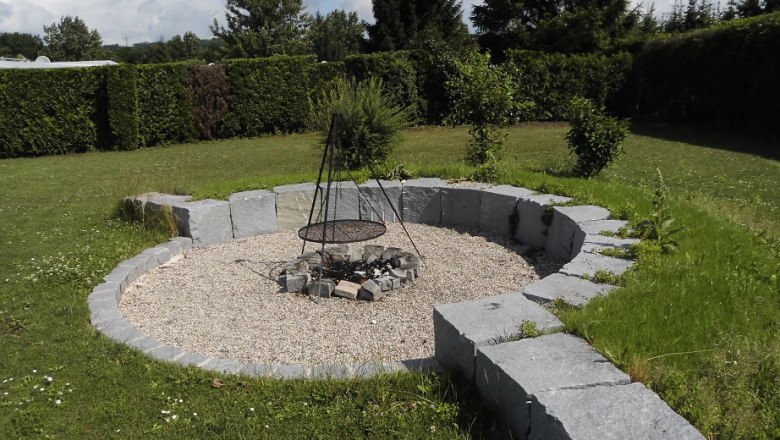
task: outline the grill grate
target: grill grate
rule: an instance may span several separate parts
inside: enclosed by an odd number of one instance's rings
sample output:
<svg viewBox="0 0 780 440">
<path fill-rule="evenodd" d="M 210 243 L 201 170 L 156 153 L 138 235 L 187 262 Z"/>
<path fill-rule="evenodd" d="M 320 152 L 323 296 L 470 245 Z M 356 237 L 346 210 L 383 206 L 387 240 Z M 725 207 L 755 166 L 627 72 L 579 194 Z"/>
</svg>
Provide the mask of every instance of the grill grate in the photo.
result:
<svg viewBox="0 0 780 440">
<path fill-rule="evenodd" d="M 311 224 L 298 230 L 298 236 L 305 241 L 319 243 L 334 243 L 338 244 L 358 242 L 370 240 L 382 236 L 386 231 L 386 226 L 381 223 L 367 220 L 345 219 L 339 219 Z"/>
</svg>

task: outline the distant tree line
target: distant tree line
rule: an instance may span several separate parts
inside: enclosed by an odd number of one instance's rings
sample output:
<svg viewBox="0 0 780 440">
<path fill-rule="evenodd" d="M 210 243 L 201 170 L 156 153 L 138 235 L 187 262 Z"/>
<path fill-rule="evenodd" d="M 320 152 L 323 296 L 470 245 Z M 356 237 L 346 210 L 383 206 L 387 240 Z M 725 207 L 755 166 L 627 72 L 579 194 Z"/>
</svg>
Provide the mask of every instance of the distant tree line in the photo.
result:
<svg viewBox="0 0 780 440">
<path fill-rule="evenodd" d="M 212 39 L 201 39 L 191 32 L 154 42 L 139 43 L 131 46 L 103 45 L 100 34 L 77 17 L 65 16 L 59 21 L 43 27 L 43 36 L 21 33 L 0 33 L 0 56 L 34 58 L 43 54 L 56 61 L 83 60 L 107 58 L 126 63 L 158 63 L 195 59 L 211 62 L 229 58 L 249 58 L 276 55 L 315 55 L 319 61 L 337 61 L 353 54 L 412 49 L 446 48 L 464 54 L 475 47 L 491 52 L 494 62 L 503 60 L 506 51 L 519 49 L 558 53 L 609 53 L 622 50 L 637 51 L 648 37 L 661 33 L 679 33 L 711 26 L 719 22 L 771 13 L 780 10 L 780 0 L 729 0 L 723 5 L 703 0 L 677 0 L 669 12 L 659 15 L 652 3 L 629 8 L 629 0 L 486 0 L 469 11 L 476 35 L 470 35 L 463 18 L 462 4 L 459 0 L 372 0 L 374 23 L 360 22 L 356 12 L 336 10 L 326 14 L 305 12 L 301 0 L 226 0 L 224 26 L 215 19 L 210 28 L 213 34 Z"/>
</svg>

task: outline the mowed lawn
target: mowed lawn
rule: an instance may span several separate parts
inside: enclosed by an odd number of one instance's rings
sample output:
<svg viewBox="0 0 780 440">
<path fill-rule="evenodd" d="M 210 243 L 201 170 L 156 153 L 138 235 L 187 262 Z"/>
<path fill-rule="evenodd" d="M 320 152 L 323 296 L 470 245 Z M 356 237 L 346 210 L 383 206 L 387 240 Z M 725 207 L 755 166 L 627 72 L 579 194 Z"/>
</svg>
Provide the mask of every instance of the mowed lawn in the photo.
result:
<svg viewBox="0 0 780 440">
<path fill-rule="evenodd" d="M 109 341 L 91 329 L 85 296 L 117 263 L 166 238 L 115 218 L 116 203 L 124 196 L 150 190 L 193 194 L 197 197 L 224 197 L 233 191 L 315 180 L 321 152 L 317 133 L 185 144 L 145 150 L 0 161 L 0 437 L 113 438 L 456 438 L 488 432 L 492 423 L 473 401 L 473 390 L 446 377 L 410 373 L 347 381 L 291 381 L 221 377 L 224 387 L 212 387 L 215 374 L 159 363 Z M 625 145 L 626 154 L 596 179 L 567 178 L 565 171 L 572 161 L 563 139 L 566 124 L 532 124 L 511 128 L 502 173 L 503 182 L 575 197 L 578 202 L 600 204 L 635 222 L 648 216 L 658 168 L 670 187 L 675 223 L 687 227 L 679 237 L 681 250 L 673 255 L 643 255 L 638 270 L 626 276 L 624 289 L 581 310 L 561 310 L 569 331 L 585 336 L 603 353 L 638 380 L 647 383 L 707 435 L 717 438 L 773 438 L 780 434 L 780 338 L 780 282 L 780 172 L 777 143 L 698 130 L 646 125 L 635 126 Z M 472 171 L 461 162 L 468 138 L 466 128 L 425 127 L 407 130 L 391 161 L 418 176 L 466 177 Z"/>
</svg>

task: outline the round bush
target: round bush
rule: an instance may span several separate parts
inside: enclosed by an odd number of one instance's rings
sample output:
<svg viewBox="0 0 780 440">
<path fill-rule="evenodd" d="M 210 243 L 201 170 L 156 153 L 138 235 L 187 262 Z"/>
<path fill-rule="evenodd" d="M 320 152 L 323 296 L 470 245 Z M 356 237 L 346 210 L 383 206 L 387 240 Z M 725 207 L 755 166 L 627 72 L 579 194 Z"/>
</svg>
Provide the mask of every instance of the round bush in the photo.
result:
<svg viewBox="0 0 780 440">
<path fill-rule="evenodd" d="M 317 101 L 313 114 L 313 125 L 327 135 L 334 114 L 337 114 L 335 140 L 339 166 L 349 169 L 358 169 L 367 165 L 376 165 L 384 163 L 400 139 L 400 131 L 407 123 L 408 117 L 407 113 L 394 104 L 383 94 L 382 81 L 376 77 L 361 82 L 337 78 L 330 89 L 323 92 Z"/>
</svg>

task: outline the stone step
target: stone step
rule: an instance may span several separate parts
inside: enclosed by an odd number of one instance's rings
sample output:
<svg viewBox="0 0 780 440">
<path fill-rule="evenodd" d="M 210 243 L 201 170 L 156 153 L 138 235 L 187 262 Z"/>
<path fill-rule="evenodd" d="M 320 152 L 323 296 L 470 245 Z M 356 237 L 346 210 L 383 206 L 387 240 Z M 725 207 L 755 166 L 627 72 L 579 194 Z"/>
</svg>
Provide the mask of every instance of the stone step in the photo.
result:
<svg viewBox="0 0 780 440">
<path fill-rule="evenodd" d="M 269 191 L 258 190 L 254 191 L 247 191 L 232 194 L 229 199 L 234 238 L 238 239 L 245 238 L 261 234 L 274 233 L 278 231 L 278 227 L 276 213 L 276 194 Z"/>
<path fill-rule="evenodd" d="M 571 198 L 556 195 L 546 194 L 539 194 L 519 197 L 516 209 L 518 221 L 517 223 L 514 237 L 520 242 L 537 249 L 544 249 L 546 245 L 549 221 L 545 212 L 547 208 L 556 204 L 565 203 L 571 200 Z"/>
<path fill-rule="evenodd" d="M 559 273 L 571 276 L 582 277 L 587 275 L 592 276 L 601 271 L 609 272 L 615 275 L 621 275 L 633 265 L 635 261 L 604 256 L 602 255 L 582 252 L 560 269 Z"/>
<path fill-rule="evenodd" d="M 549 333 L 561 330 L 564 325 L 553 314 L 539 305 L 527 299 L 520 292 L 511 294 L 499 295 L 453 304 L 438 305 L 434 307 L 434 323 L 435 357 L 442 366 L 461 375 L 470 380 L 474 379 L 476 349 L 480 347 L 499 343 L 517 336 L 525 322 L 532 322 L 540 333 Z"/>
<path fill-rule="evenodd" d="M 307 225 L 315 194 L 316 187 L 315 183 L 304 183 L 300 184 L 286 185 L 274 187 L 273 190 L 276 195 L 276 211 L 278 230 L 296 230 Z M 321 196 L 317 194 L 318 199 L 317 206 L 319 206 Z"/>
<path fill-rule="evenodd" d="M 480 224 L 481 196 L 484 185 L 475 185 L 477 186 L 463 187 L 448 186 L 440 188 L 441 200 L 441 221 L 442 225 L 451 226 L 456 226 L 468 228 L 478 228 Z"/>
<path fill-rule="evenodd" d="M 183 235 L 192 238 L 194 247 L 203 247 L 233 239 L 233 227 L 230 214 L 230 205 L 228 201 L 208 200 L 189 202 L 173 205 L 173 214 L 179 221 L 180 230 Z"/>
<path fill-rule="evenodd" d="M 554 334 L 492 346 L 482 346 L 477 349 L 475 382 L 480 396 L 499 411 L 504 421 L 519 438 L 524 438 L 532 423 L 529 403 L 537 394 L 549 391 L 592 387 L 597 386 L 626 384 L 630 382 L 629 376 L 618 369 L 580 338 L 565 334 Z"/>
<path fill-rule="evenodd" d="M 621 249 L 627 251 L 633 246 L 637 244 L 642 240 L 631 238 L 623 238 L 592 234 L 587 234 L 584 239 L 581 249 L 582 252 L 599 253 L 604 250 L 611 249 Z"/>
<path fill-rule="evenodd" d="M 611 214 L 607 209 L 598 206 L 588 205 L 581 206 L 557 206 L 552 209 L 553 214 L 552 221 L 548 230 L 545 250 L 550 257 L 559 261 L 570 261 L 579 251 L 585 235 L 580 226 L 583 223 L 609 219 Z"/>
<path fill-rule="evenodd" d="M 449 185 L 445 180 L 434 178 L 421 178 L 409 180 L 403 183 L 402 188 L 402 221 L 412 223 L 422 223 L 436 225 L 441 224 L 441 198 L 440 189 Z"/>
<path fill-rule="evenodd" d="M 517 204 L 520 197 L 532 195 L 533 191 L 508 185 L 499 185 L 497 186 L 485 189 L 481 193 L 481 200 L 479 213 L 480 217 L 479 228 L 486 233 L 497 235 L 503 237 L 513 237 L 518 219 L 516 211 Z"/>
<path fill-rule="evenodd" d="M 530 300 L 542 303 L 547 303 L 560 299 L 570 305 L 579 307 L 589 303 L 594 297 L 605 295 L 615 289 L 615 286 L 603 284 L 597 284 L 582 278 L 556 273 L 546 277 L 527 286 L 523 290 L 523 295 Z"/>
<path fill-rule="evenodd" d="M 536 393 L 531 402 L 529 440 L 602 440 L 606 439 L 691 440 L 705 440 L 704 436 L 682 417 L 675 412 L 653 392 L 640 383 L 633 383 L 628 385 L 610 386 L 600 386 L 581 389 L 564 389 Z"/>
</svg>

